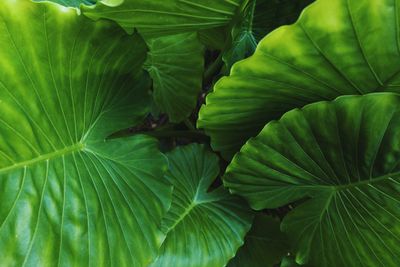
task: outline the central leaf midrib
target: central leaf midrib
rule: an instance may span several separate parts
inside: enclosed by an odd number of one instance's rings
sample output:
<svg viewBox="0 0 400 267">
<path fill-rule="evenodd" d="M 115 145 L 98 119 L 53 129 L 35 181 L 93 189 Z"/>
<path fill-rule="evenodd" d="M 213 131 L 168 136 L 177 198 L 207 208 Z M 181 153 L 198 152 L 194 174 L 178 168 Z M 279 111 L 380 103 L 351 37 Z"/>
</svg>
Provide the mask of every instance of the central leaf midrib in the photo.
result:
<svg viewBox="0 0 400 267">
<path fill-rule="evenodd" d="M 380 176 L 365 180 L 362 180 L 357 182 L 340 185 L 332 186 L 337 190 L 344 190 L 355 187 L 364 185 L 369 184 L 377 183 L 383 180 L 385 180 L 391 178 L 396 178 L 400 177 L 400 172 L 393 172 L 395 173 L 391 173 L 384 175 Z"/>
<path fill-rule="evenodd" d="M 172 225 L 168 227 L 168 232 L 172 231 L 171 230 L 176 228 L 178 224 L 180 224 L 192 211 L 192 210 L 201 205 L 203 205 L 212 202 L 218 201 L 218 198 L 206 198 L 203 200 L 201 200 L 200 193 L 202 192 L 198 191 L 202 188 L 198 187 L 196 192 L 195 195 L 190 203 L 186 207 L 179 217 Z"/>
<path fill-rule="evenodd" d="M 9 166 L 1 168 L 0 170 L 0 174 L 1 174 L 18 169 L 25 167 L 42 162 L 62 156 L 83 150 L 84 146 L 84 144 L 80 143 L 76 143 L 76 144 L 69 146 L 59 150 L 54 151 L 50 153 L 43 154 L 31 159 L 25 161 L 19 162 Z"/>
</svg>

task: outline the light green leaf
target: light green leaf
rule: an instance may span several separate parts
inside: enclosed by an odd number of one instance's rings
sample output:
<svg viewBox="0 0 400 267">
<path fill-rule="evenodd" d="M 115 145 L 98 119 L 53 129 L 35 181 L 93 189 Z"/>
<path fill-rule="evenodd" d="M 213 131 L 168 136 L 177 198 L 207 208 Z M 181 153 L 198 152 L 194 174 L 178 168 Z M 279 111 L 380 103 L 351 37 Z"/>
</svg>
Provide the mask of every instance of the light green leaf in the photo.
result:
<svg viewBox="0 0 400 267">
<path fill-rule="evenodd" d="M 96 4 L 97 0 L 32 0 L 35 2 L 53 2 L 61 5 L 66 7 L 70 7 L 79 8 L 81 4 L 86 5 L 92 5 Z"/>
<path fill-rule="evenodd" d="M 80 8 L 81 5 L 89 6 L 93 6 L 97 3 L 101 3 L 106 6 L 112 7 L 120 5 L 124 0 L 33 0 L 33 2 L 51 2 L 67 7 L 76 8 Z"/>
<path fill-rule="evenodd" d="M 225 266 L 230 258 L 234 256 L 236 251 L 243 243 L 244 236 L 251 226 L 252 213 L 243 200 L 231 195 L 222 187 L 209 192 L 207 191 L 219 172 L 218 159 L 216 155 L 206 150 L 203 145 L 192 144 L 184 147 L 179 147 L 167 154 L 169 161 L 169 170 L 166 177 L 174 186 L 172 207 L 166 215 L 162 223 L 163 232 L 168 233 L 160 252 L 160 256 L 152 266 L 203 267 Z"/>
<path fill-rule="evenodd" d="M 115 21 L 129 32 L 136 28 L 142 33 L 147 35 L 156 36 L 163 34 L 169 34 L 196 31 L 202 29 L 212 28 L 228 24 L 235 15 L 237 11 L 246 0 L 224 0 L 220 1 L 208 0 L 166 0 L 162 1 L 156 0 L 126 0 L 120 5 L 111 9 L 99 2 L 95 8 L 90 7 L 84 8 L 84 14 L 93 19 L 105 18 Z"/>
<path fill-rule="evenodd" d="M 198 40 L 196 33 L 184 33 L 181 34 L 152 38 L 147 41 L 149 48 L 145 69 L 149 72 L 153 80 L 153 97 L 160 110 L 168 114 L 170 121 L 175 122 L 180 122 L 189 116 L 196 106 L 198 96 L 201 90 L 204 66 L 203 47 Z"/>
<path fill-rule="evenodd" d="M 247 233 L 244 245 L 240 248 L 235 257 L 229 262 L 228 267 L 243 267 L 247 266 L 256 267 L 271 267 L 280 262 L 283 257 L 288 253 L 289 249 L 287 237 L 280 231 L 280 221 L 272 217 L 261 214 L 257 214 L 253 223 L 252 229 Z"/>
<path fill-rule="evenodd" d="M 229 159 L 239 149 L 248 138 L 257 134 L 268 121 L 279 118 L 286 111 L 310 103 L 323 100 L 332 100 L 338 96 L 349 94 L 363 94 L 376 91 L 399 91 L 400 83 L 400 72 L 399 31 L 398 22 L 400 2 L 396 0 L 319 0 L 305 9 L 302 15 L 294 25 L 280 27 L 262 40 L 253 56 L 234 65 L 230 76 L 222 79 L 215 85 L 214 92 L 208 95 L 205 107 L 201 109 L 198 126 L 205 129 L 206 133 L 211 136 L 213 149 L 220 151 Z"/>
<path fill-rule="evenodd" d="M 249 140 L 235 157 L 227 170 L 224 183 L 233 192 L 244 196 L 254 209 L 275 208 L 299 200 L 303 202 L 284 218 L 282 228 L 293 241 L 298 264 L 308 262 L 313 266 L 399 266 L 400 260 L 400 177 L 400 96 L 393 93 L 376 93 L 363 96 L 349 96 L 341 97 L 332 102 L 321 102 L 288 112 L 280 120 L 268 123 L 258 136 Z"/>
<path fill-rule="evenodd" d="M 0 266 L 144 266 L 154 260 L 165 236 L 158 228 L 161 219 L 169 206 L 171 194 L 169 184 L 161 179 L 167 166 L 165 159 L 158 150 L 156 140 L 142 136 L 110 140 L 104 139 L 110 134 L 118 130 L 140 122 L 148 112 L 150 79 L 140 71 L 146 55 L 146 45 L 138 35 L 128 36 L 117 26 L 105 21 L 95 23 L 85 17 L 77 15 L 75 9 L 66 9 L 50 3 L 34 3 L 23 0 L 7 0 L 2 2 L 0 12 L 0 226 Z"/>
</svg>

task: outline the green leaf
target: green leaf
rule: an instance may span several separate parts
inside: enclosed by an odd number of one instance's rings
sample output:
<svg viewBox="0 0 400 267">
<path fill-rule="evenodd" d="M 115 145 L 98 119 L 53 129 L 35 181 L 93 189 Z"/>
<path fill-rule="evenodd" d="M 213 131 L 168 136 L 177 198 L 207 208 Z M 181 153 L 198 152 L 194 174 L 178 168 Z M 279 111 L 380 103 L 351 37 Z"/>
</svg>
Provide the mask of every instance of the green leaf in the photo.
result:
<svg viewBox="0 0 400 267">
<path fill-rule="evenodd" d="M 321 102 L 288 112 L 280 120 L 268 123 L 258 136 L 249 140 L 235 157 L 227 170 L 224 183 L 233 192 L 244 196 L 254 209 L 275 208 L 299 200 L 303 201 L 284 218 L 282 228 L 292 240 L 296 251 L 296 261 L 301 264 L 307 262 L 314 266 L 398 266 L 400 262 L 400 207 L 400 96 L 393 93 L 376 93 L 363 96 L 349 96 L 341 97 L 332 102 Z"/>
<path fill-rule="evenodd" d="M 34 2 L 52 2 L 61 5 L 65 7 L 77 8 L 80 9 L 81 5 L 88 6 L 92 6 L 96 4 L 101 2 L 104 6 L 114 7 L 119 5 L 125 0 L 31 0 Z"/>
<path fill-rule="evenodd" d="M 246 266 L 257 267 L 271 267 L 280 262 L 283 257 L 289 252 L 287 237 L 280 231 L 280 221 L 268 215 L 258 214 L 256 216 L 251 230 L 247 233 L 244 245 L 240 248 L 235 257 L 229 262 L 228 267 L 242 267 Z"/>
<path fill-rule="evenodd" d="M 227 26 L 222 26 L 220 27 L 212 28 L 198 31 L 198 37 L 201 43 L 205 45 L 209 50 L 223 50 L 227 41 L 229 36 L 229 32 L 228 31 L 229 27 Z"/>
<path fill-rule="evenodd" d="M 79 8 L 81 4 L 82 5 L 88 5 L 88 6 L 96 4 L 97 0 L 32 0 L 35 2 L 46 2 L 44 1 L 56 3 L 66 7 L 70 7 Z"/>
<path fill-rule="evenodd" d="M 149 72 L 153 80 L 154 100 L 162 112 L 168 113 L 170 121 L 175 122 L 180 122 L 189 116 L 197 105 L 197 99 L 202 87 L 202 81 L 204 68 L 203 47 L 198 40 L 196 33 L 185 33 L 181 34 L 152 38 L 147 41 L 149 48 L 145 69 Z"/>
<path fill-rule="evenodd" d="M 305 9 L 302 15 L 294 25 L 280 27 L 262 40 L 253 56 L 234 65 L 230 76 L 222 79 L 215 85 L 214 92 L 208 95 L 205 107 L 201 108 L 198 126 L 205 129 L 206 133 L 211 136 L 213 149 L 220 151 L 229 159 L 239 149 L 248 138 L 257 134 L 268 121 L 279 118 L 283 113 L 297 107 L 323 100 L 332 100 L 341 95 L 352 94 L 363 94 L 376 91 L 399 91 L 400 75 L 399 29 L 397 20 L 400 4 L 398 0 L 319 0 Z"/>
<path fill-rule="evenodd" d="M 114 8 L 110 8 L 99 2 L 95 8 L 88 7 L 84 8 L 84 14 L 93 19 L 105 18 L 115 21 L 130 33 L 135 27 L 143 34 L 154 36 L 194 31 L 222 26 L 228 24 L 235 15 L 238 9 L 245 0 L 225 0 L 221 1 L 207 0 L 166 0 L 162 1 L 156 0 L 125 0 L 122 4 Z"/>
<path fill-rule="evenodd" d="M 232 29 L 233 41 L 232 46 L 224 54 L 224 58 L 228 71 L 234 63 L 248 57 L 254 53 L 258 43 L 265 35 L 278 27 L 286 24 L 290 24 L 296 21 L 300 13 L 313 0 L 252 0 L 244 11 L 243 20 Z"/>
<path fill-rule="evenodd" d="M 112 23 L 104 21 L 95 23 L 85 17 L 77 15 L 75 9 L 66 9 L 50 3 L 34 3 L 23 0 L 2 1 L 0 12 L 0 184 L 0 250 L 1 266 L 145 266 L 155 259 L 165 235 L 157 228 L 169 205 L 171 195 L 169 183 L 162 179 L 166 167 L 166 160 L 158 150 L 155 139 L 143 136 L 106 140 L 108 135 L 118 130 L 140 122 L 148 112 L 150 99 L 149 90 L 151 80 L 141 72 L 146 53 L 146 45 L 138 35 L 128 36 L 118 27 Z"/>
<path fill-rule="evenodd" d="M 285 257 L 284 257 L 281 262 L 280 267 L 301 267 L 299 266 L 308 267 L 312 267 L 308 265 L 307 264 L 303 265 L 301 265 L 297 264 L 294 258 L 289 256 Z"/>
<path fill-rule="evenodd" d="M 230 258 L 234 256 L 236 251 L 243 243 L 244 236 L 251 226 L 252 213 L 243 200 L 231 195 L 222 187 L 209 192 L 207 191 L 219 172 L 218 159 L 216 155 L 206 150 L 203 145 L 193 144 L 187 146 L 177 148 L 168 154 L 169 164 L 168 179 L 174 186 L 172 206 L 166 215 L 162 223 L 163 232 L 168 233 L 160 252 L 160 256 L 152 266 L 198 267 L 203 266 L 211 267 L 216 266 L 225 266 Z"/>
</svg>

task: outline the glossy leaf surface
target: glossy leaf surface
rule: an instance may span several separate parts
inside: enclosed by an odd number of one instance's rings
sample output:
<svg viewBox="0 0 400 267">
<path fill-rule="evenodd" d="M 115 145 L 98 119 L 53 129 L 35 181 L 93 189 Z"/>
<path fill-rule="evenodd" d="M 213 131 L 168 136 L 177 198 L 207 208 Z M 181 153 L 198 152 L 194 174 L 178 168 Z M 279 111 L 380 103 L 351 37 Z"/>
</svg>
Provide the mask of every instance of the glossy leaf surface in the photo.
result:
<svg viewBox="0 0 400 267">
<path fill-rule="evenodd" d="M 309 263 L 314 266 L 398 266 L 400 262 L 400 249 L 398 245 L 400 240 L 400 137 L 400 96 L 392 93 L 378 93 L 362 96 L 349 96 L 341 97 L 332 102 L 321 102 L 288 112 L 280 120 L 268 123 L 258 136 L 249 140 L 235 157 L 229 166 L 224 181 L 231 191 L 245 197 L 254 209 L 275 208 L 302 200 L 300 204 L 284 218 L 282 228 L 292 240 L 295 250 L 297 263 Z"/>
<path fill-rule="evenodd" d="M 400 62 L 398 17 L 400 2 L 396 0 L 319 0 L 306 8 L 300 18 L 294 25 L 281 27 L 274 31 L 261 41 L 254 55 L 246 60 L 239 62 L 233 66 L 230 76 L 222 79 L 215 85 L 214 92 L 208 95 L 205 106 L 201 109 L 198 126 L 204 129 L 211 136 L 213 149 L 223 152 L 227 158 L 232 157 L 249 137 L 256 135 L 268 121 L 279 118 L 282 114 L 294 108 L 322 100 L 332 100 L 341 95 L 354 94 L 363 94 L 376 91 L 400 91 Z"/>
<path fill-rule="evenodd" d="M 170 186 L 162 177 L 167 166 L 165 159 L 158 150 L 156 141 L 148 137 L 141 136 L 110 140 L 105 140 L 108 135 L 118 130 L 140 122 L 148 112 L 150 80 L 140 72 L 147 52 L 144 41 L 136 35 L 128 36 L 118 27 L 108 22 L 95 23 L 85 17 L 77 15 L 75 9 L 67 9 L 51 3 L 35 3 L 23 0 L 12 1 L 6 0 L 1 3 L 0 16 L 0 194 L 0 250 L 1 266 L 144 266 L 154 260 L 165 236 L 158 228 L 161 219 L 170 202 Z"/>
<path fill-rule="evenodd" d="M 244 236 L 250 227 L 252 219 L 252 213 L 243 199 L 230 195 L 223 187 L 207 192 L 219 172 L 218 159 L 216 155 L 206 150 L 203 145 L 193 144 L 183 147 L 179 147 L 167 154 L 169 161 L 169 170 L 166 177 L 174 186 L 172 205 L 162 222 L 162 228 L 167 237 L 161 249 L 159 257 L 152 267 L 158 266 L 162 267 L 166 266 L 187 267 L 185 266 L 199 267 L 206 266 L 210 267 L 225 266 L 229 260 L 235 255 L 237 249 L 243 244 Z"/>
</svg>

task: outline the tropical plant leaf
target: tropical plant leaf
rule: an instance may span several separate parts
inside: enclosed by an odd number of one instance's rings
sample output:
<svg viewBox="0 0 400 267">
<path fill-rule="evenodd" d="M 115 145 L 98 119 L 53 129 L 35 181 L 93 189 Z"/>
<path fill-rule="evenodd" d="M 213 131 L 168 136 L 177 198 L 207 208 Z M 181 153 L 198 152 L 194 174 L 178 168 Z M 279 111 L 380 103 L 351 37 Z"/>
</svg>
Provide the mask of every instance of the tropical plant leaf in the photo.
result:
<svg viewBox="0 0 400 267">
<path fill-rule="evenodd" d="M 374 1 L 364 0 L 319 0 L 305 9 L 302 15 L 294 25 L 280 27 L 262 40 L 253 56 L 234 65 L 230 76 L 222 79 L 215 85 L 214 92 L 208 95 L 205 107 L 201 108 L 198 126 L 205 129 L 206 133 L 211 136 L 212 145 L 215 150 L 222 151 L 227 158 L 231 157 L 249 137 L 256 135 L 268 121 L 279 118 L 283 113 L 296 107 L 301 107 L 309 103 L 324 100 L 332 100 L 338 96 L 349 94 L 363 94 L 376 91 L 399 91 L 400 79 L 399 29 L 397 20 L 400 4 L 398 0 L 378 0 Z"/>
<path fill-rule="evenodd" d="M 207 0 L 167 0 L 163 1 L 155 0 L 125 0 L 123 4 L 111 9 L 101 3 L 94 8 L 89 7 L 84 9 L 85 15 L 93 19 L 106 18 L 115 21 L 130 33 L 136 27 L 142 34 L 154 36 L 195 31 L 203 29 L 212 28 L 228 24 L 235 15 L 237 10 L 248 0 L 225 0 L 221 1 Z"/>
<path fill-rule="evenodd" d="M 203 145 L 193 144 L 183 147 L 179 147 L 167 154 L 169 161 L 169 170 L 166 177 L 174 186 L 172 206 L 162 222 L 162 228 L 167 237 L 161 249 L 159 257 L 151 267 L 160 266 L 188 266 L 195 267 L 200 266 L 225 266 L 229 260 L 234 256 L 236 251 L 243 243 L 244 237 L 251 225 L 252 213 L 247 205 L 243 200 L 231 195 L 222 187 L 209 192 L 207 191 L 219 172 L 218 159 L 216 155 L 206 150 Z"/>
<path fill-rule="evenodd" d="M 280 120 L 268 123 L 257 137 L 249 140 L 233 160 L 228 169 L 223 183 L 233 192 L 244 196 L 254 209 L 275 208 L 299 200 L 304 201 L 284 218 L 282 228 L 293 241 L 296 251 L 296 261 L 301 264 L 308 261 L 313 266 L 398 266 L 400 262 L 400 205 L 400 96 L 393 93 L 378 93 L 362 96 L 351 96 L 341 97 L 332 102 L 321 102 L 288 112 Z"/>
<path fill-rule="evenodd" d="M 230 27 L 225 25 L 220 27 L 212 28 L 198 31 L 198 37 L 201 43 L 205 45 L 207 49 L 214 50 L 222 50 L 224 49 L 228 39 L 229 35 L 229 29 Z"/>
<path fill-rule="evenodd" d="M 233 41 L 231 48 L 226 51 L 223 57 L 229 71 L 234 63 L 250 56 L 255 52 L 258 42 L 268 33 L 282 25 L 294 23 L 302 10 L 314 0 L 251 0 L 244 12 L 243 20 L 232 29 Z"/>
<path fill-rule="evenodd" d="M 301 265 L 297 264 L 294 258 L 289 256 L 285 257 L 284 257 L 281 262 L 280 267 L 301 267 L 299 266 L 306 267 L 312 267 L 308 265 L 307 264 L 303 265 Z"/>
<path fill-rule="evenodd" d="M 167 166 L 165 159 L 157 149 L 157 142 L 149 137 L 141 136 L 110 140 L 104 139 L 111 133 L 141 121 L 148 111 L 150 79 L 140 71 L 146 55 L 146 45 L 138 35 L 128 36 L 117 26 L 105 21 L 95 23 L 85 17 L 77 15 L 74 9 L 62 9 L 51 3 L 35 3 L 23 0 L 2 2 L 0 13 L 0 185 L 0 250 L 1 266 L 146 266 L 156 257 L 164 237 L 158 226 L 170 202 L 171 192 L 169 184 L 161 179 Z"/>
<path fill-rule="evenodd" d="M 32 0 L 35 2 L 46 2 L 44 1 L 56 3 L 66 7 L 70 7 L 79 8 L 81 4 L 86 5 L 92 5 L 96 4 L 97 0 Z"/>
<path fill-rule="evenodd" d="M 168 114 L 170 121 L 175 122 L 180 122 L 189 116 L 196 106 L 198 96 L 201 90 L 204 67 L 203 47 L 198 40 L 196 33 L 184 33 L 180 34 L 153 38 L 147 41 L 149 48 L 145 69 L 149 72 L 153 80 L 153 97 L 160 110 Z"/>
<path fill-rule="evenodd" d="M 283 257 L 288 253 L 289 247 L 287 238 L 280 230 L 280 221 L 272 217 L 261 214 L 257 214 L 254 220 L 251 230 L 247 233 L 244 244 L 238 251 L 235 257 L 229 262 L 228 267 L 242 267 L 246 266 L 257 267 L 271 267 L 280 262 Z"/>
</svg>

